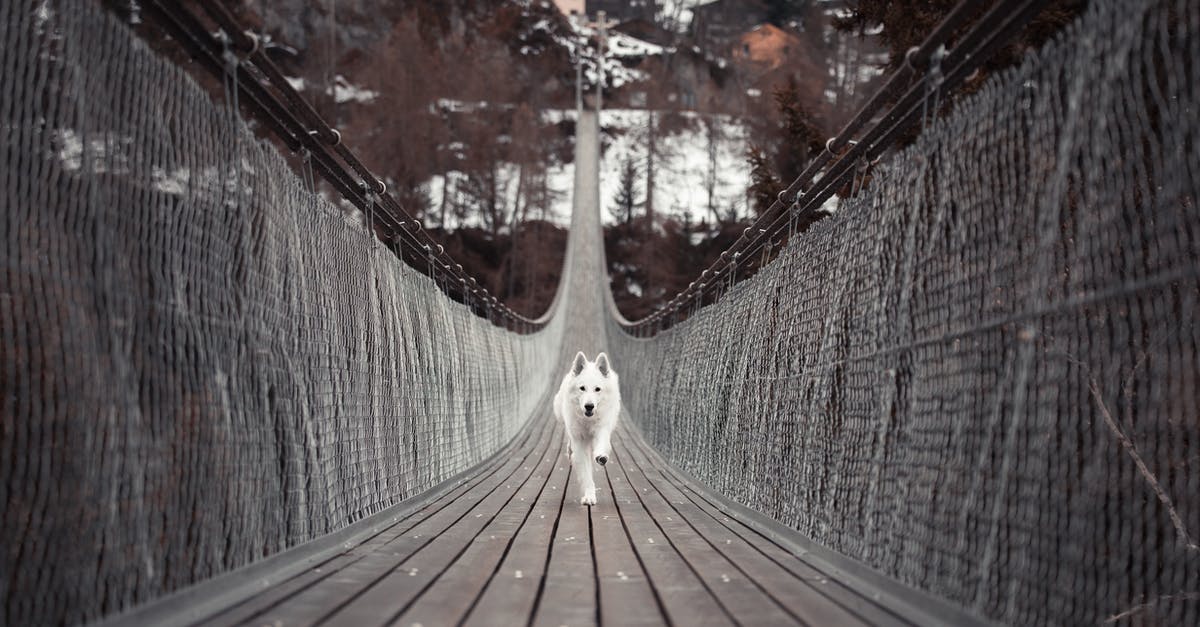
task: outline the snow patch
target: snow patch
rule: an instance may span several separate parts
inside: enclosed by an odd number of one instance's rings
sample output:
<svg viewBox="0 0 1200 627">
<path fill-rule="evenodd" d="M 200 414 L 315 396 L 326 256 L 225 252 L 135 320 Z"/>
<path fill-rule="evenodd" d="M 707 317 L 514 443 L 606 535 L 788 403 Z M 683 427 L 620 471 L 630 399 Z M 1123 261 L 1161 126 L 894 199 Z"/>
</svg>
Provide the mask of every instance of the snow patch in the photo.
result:
<svg viewBox="0 0 1200 627">
<path fill-rule="evenodd" d="M 631 67 L 646 57 L 671 53 L 673 49 L 663 47 L 617 31 L 609 30 L 607 34 L 606 51 L 603 60 L 603 73 L 606 86 L 616 88 L 629 84 L 647 80 L 649 74 Z M 594 44 L 598 37 L 597 29 L 582 23 L 570 20 L 571 36 L 555 36 L 555 40 L 567 50 L 573 62 L 581 65 L 585 80 L 592 85 L 600 83 L 601 73 L 601 66 L 597 61 L 597 51 Z"/>
<path fill-rule="evenodd" d="M 427 222 L 449 229 L 456 229 L 464 227 L 484 227 L 482 211 L 467 211 L 465 221 L 455 208 L 470 202 L 460 191 L 469 179 L 466 173 L 456 170 L 451 170 L 441 174 L 434 175 L 420 185 L 429 200 Z M 545 169 L 547 205 L 543 215 L 532 209 L 526 219 L 542 219 L 564 228 L 569 226 L 572 207 L 572 199 L 574 180 L 574 163 L 557 163 Z M 510 216 L 519 204 L 518 185 L 521 167 L 516 163 L 504 162 L 497 165 L 497 187 L 499 194 L 498 203 L 504 216 Z"/>
<path fill-rule="evenodd" d="M 714 0 L 661 0 L 659 6 L 658 19 L 665 27 L 680 33 L 686 33 L 690 27 L 693 17 L 692 8 L 706 4 Z"/>
<path fill-rule="evenodd" d="M 682 131 L 669 135 L 659 130 L 655 160 L 654 210 L 657 216 L 691 222 L 703 220 L 712 223 L 717 216 L 743 218 L 748 216 L 747 190 L 750 184 L 749 168 L 744 158 L 748 129 L 742 121 L 727 115 L 710 115 L 693 112 L 677 112 L 669 115 L 681 115 L 688 121 Z M 647 140 L 650 112 L 645 110 L 614 109 L 601 112 L 607 146 L 602 157 L 600 180 L 601 215 L 607 224 L 616 221 L 611 210 L 620 185 L 620 171 L 625 160 L 632 159 L 637 166 L 639 174 L 636 185 L 638 200 L 644 201 L 646 188 Z"/>
<path fill-rule="evenodd" d="M 339 74 L 335 77 L 334 84 L 326 90 L 326 93 L 332 95 L 336 103 L 340 103 L 353 102 L 363 104 L 369 103 L 375 100 L 379 96 L 378 92 L 351 84 L 345 77 Z"/>
<path fill-rule="evenodd" d="M 664 54 L 668 49 L 617 31 L 609 31 L 607 40 L 608 46 L 608 54 L 619 57 L 643 57 Z"/>
</svg>

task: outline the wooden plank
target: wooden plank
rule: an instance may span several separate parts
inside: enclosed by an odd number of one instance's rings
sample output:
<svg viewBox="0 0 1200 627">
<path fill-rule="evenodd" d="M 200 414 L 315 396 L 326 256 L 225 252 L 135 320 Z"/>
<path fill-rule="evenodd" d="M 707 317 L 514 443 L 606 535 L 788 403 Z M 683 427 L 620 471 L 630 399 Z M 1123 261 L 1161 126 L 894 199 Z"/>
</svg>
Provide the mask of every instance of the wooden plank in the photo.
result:
<svg viewBox="0 0 1200 627">
<path fill-rule="evenodd" d="M 635 553 L 644 567 L 647 580 L 657 595 L 669 623 L 681 625 L 734 625 L 734 619 L 716 599 L 658 528 L 624 475 L 624 465 L 630 462 L 619 448 L 610 459 L 606 478 L 622 523 Z"/>
<path fill-rule="evenodd" d="M 761 588 L 795 620 L 811 624 L 899 624 L 893 616 L 878 612 L 871 615 L 871 620 L 838 603 L 822 590 L 830 585 L 829 577 L 802 577 L 781 565 L 747 538 L 735 531 L 741 525 L 732 520 L 728 523 L 697 505 L 685 495 L 686 482 L 677 476 L 666 472 L 652 460 L 644 443 L 624 433 L 620 439 L 624 450 L 638 459 L 638 471 L 643 473 L 649 486 L 665 500 L 681 519 L 685 521 L 713 547 L 737 567 L 742 574 Z M 786 559 L 796 559 L 788 554 Z"/>
<path fill-rule="evenodd" d="M 366 547 L 384 541 L 387 533 L 404 532 L 451 503 L 460 495 L 479 483 L 486 480 L 500 470 L 506 460 L 502 458 L 494 458 L 480 468 L 476 476 L 449 490 L 434 500 L 407 514 L 356 545 L 294 576 L 279 582 L 258 594 L 204 619 L 204 624 L 231 625 L 251 620 L 349 564 L 361 558 L 360 554 L 351 551 L 356 547 Z M 539 432 L 531 424 L 518 435 L 513 451 L 522 451 Z"/>
<path fill-rule="evenodd" d="M 601 623 L 609 625 L 654 625 L 666 623 L 667 617 L 638 557 L 622 523 L 620 513 L 610 490 L 601 490 L 598 504 L 590 510 L 599 590 Z M 598 475 L 597 482 L 606 486 L 609 472 L 616 471 L 617 461 L 610 461 Z"/>
<path fill-rule="evenodd" d="M 534 511 L 538 501 L 546 489 L 563 448 L 562 438 L 556 434 L 551 436 L 552 445 L 530 469 L 533 477 L 519 489 L 512 500 L 498 513 L 474 539 L 461 556 L 435 580 L 394 623 L 402 625 L 427 625 L 456 624 L 462 621 L 487 584 L 497 573 L 503 558 L 511 549 L 519 531 Z"/>
<path fill-rule="evenodd" d="M 309 625 L 324 619 L 352 601 L 375 582 L 397 572 L 409 573 L 402 569 L 405 560 L 430 543 L 458 520 L 464 518 L 483 497 L 503 487 L 538 448 L 533 446 L 503 462 L 499 471 L 486 480 L 478 483 L 442 508 L 408 529 L 394 529 L 377 537 L 371 544 L 350 550 L 358 559 L 261 614 L 255 620 L 255 624 L 270 624 L 277 621 L 285 625 Z M 548 445 L 552 428 L 540 427 L 538 441 L 541 447 Z M 416 581 L 404 581 L 405 585 L 416 585 Z"/>
<path fill-rule="evenodd" d="M 633 430 L 618 430 L 616 454 L 598 474 L 601 502 L 591 508 L 578 505 L 558 422 L 549 419 L 531 426 L 511 457 L 499 460 L 474 479 L 352 549 L 216 617 L 210 622 L 299 625 L 328 621 L 339 624 L 532 624 L 536 625 L 767 624 L 902 624 L 895 614 L 834 581 L 781 546 L 729 516 L 679 476 Z"/>
<path fill-rule="evenodd" d="M 384 624 L 391 621 L 406 609 L 447 568 L 464 552 L 480 532 L 515 496 L 518 491 L 531 480 L 536 463 L 556 442 L 552 428 L 547 428 L 536 446 L 523 455 L 516 471 L 500 485 L 489 491 L 477 491 L 466 494 L 460 499 L 472 504 L 464 514 L 440 531 L 437 536 L 421 546 L 400 564 L 372 581 L 351 600 L 329 615 L 326 619 L 335 624 L 360 625 Z"/>
<path fill-rule="evenodd" d="M 727 540 L 737 551 L 739 563 L 754 569 L 756 581 L 771 589 L 774 597 L 784 602 L 805 621 L 817 624 L 842 623 L 852 619 L 840 618 L 848 612 L 856 621 L 876 625 L 904 625 L 911 624 L 887 608 L 849 588 L 761 534 L 724 513 L 719 506 L 689 487 L 689 482 L 675 473 L 637 433 L 625 433 L 621 441 L 639 460 L 641 470 L 650 472 L 652 484 L 663 489 L 664 496 L 678 505 L 678 511 L 690 522 L 704 528 L 709 538 L 719 545 Z M 743 550 L 748 547 L 778 568 L 788 573 L 798 584 L 788 584 L 777 579 L 761 561 Z M 783 593 L 792 585 L 801 585 L 809 590 L 796 590 L 792 593 Z"/>
<path fill-rule="evenodd" d="M 593 559 L 590 523 L 590 507 L 578 504 L 576 478 L 572 475 L 568 481 L 567 496 L 561 503 L 558 525 L 551 544 L 543 591 L 535 605 L 533 626 L 549 625 L 556 627 L 560 625 L 593 625 L 598 623 L 597 586 Z"/>
<path fill-rule="evenodd" d="M 543 581 L 548 553 L 567 489 L 570 466 L 564 453 L 555 457 L 547 484 L 526 521 L 518 531 L 511 547 L 466 616 L 465 624 L 469 626 L 520 625 L 529 623 Z M 556 425 L 554 438 L 562 440 L 561 426 Z"/>
<path fill-rule="evenodd" d="M 774 625 L 799 623 L 798 617 L 790 614 L 739 568 L 675 511 L 659 492 L 651 487 L 638 465 L 636 456 L 618 433 L 618 441 L 625 445 L 618 449 L 624 462 L 623 475 L 655 524 L 673 548 L 678 551 L 691 569 L 701 580 L 707 589 L 737 622 Z"/>
</svg>

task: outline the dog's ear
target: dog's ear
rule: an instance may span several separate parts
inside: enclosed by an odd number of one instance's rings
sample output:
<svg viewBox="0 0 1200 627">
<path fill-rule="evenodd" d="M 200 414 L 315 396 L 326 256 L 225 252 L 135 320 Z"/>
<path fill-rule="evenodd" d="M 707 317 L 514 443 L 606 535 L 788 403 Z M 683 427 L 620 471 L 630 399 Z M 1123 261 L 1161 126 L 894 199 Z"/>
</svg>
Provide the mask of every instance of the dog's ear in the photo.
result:
<svg viewBox="0 0 1200 627">
<path fill-rule="evenodd" d="M 610 362 L 605 352 L 601 352 L 596 359 L 596 365 L 601 374 L 606 377 L 610 374 Z"/>
<path fill-rule="evenodd" d="M 578 376 L 582 371 L 588 362 L 585 354 L 580 350 L 575 357 L 573 362 L 572 371 L 573 375 Z"/>
</svg>

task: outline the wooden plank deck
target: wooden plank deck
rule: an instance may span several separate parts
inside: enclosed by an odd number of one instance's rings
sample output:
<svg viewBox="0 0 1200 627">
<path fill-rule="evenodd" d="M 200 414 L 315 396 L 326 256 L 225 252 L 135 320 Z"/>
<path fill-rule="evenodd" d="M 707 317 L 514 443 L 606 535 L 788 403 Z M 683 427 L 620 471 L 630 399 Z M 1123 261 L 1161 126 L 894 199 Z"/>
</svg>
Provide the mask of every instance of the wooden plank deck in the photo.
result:
<svg viewBox="0 0 1200 627">
<path fill-rule="evenodd" d="M 727 504 L 691 483 L 659 458 L 631 427 L 618 430 L 613 459 L 599 471 L 600 503 L 590 508 L 579 506 L 560 427 L 547 409 L 520 436 L 508 454 L 483 464 L 467 481 L 383 527 L 342 552 L 200 620 L 213 625 L 683 625 L 802 625 L 910 624 L 914 621 L 847 585 L 730 512 Z"/>
</svg>

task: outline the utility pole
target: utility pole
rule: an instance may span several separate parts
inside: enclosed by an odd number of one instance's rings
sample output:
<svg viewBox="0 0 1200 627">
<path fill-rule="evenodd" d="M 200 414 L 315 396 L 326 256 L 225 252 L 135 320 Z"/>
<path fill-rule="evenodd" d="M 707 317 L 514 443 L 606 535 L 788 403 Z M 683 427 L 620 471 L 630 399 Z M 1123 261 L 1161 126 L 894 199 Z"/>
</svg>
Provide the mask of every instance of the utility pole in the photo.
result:
<svg viewBox="0 0 1200 627">
<path fill-rule="evenodd" d="M 589 28 L 596 28 L 596 38 L 599 50 L 596 50 L 596 68 L 600 75 L 599 83 L 596 87 L 596 114 L 600 114 L 602 95 L 605 80 L 604 61 L 608 45 L 608 28 L 617 24 L 617 20 L 608 20 L 608 14 L 603 11 L 597 11 L 595 22 L 588 22 L 587 17 L 572 13 L 571 19 L 578 29 Z M 580 46 L 580 54 L 575 55 L 575 111 L 583 113 L 583 46 Z"/>
<path fill-rule="evenodd" d="M 583 108 L 582 91 L 582 47 L 579 52 L 575 55 L 576 83 L 576 108 L 577 112 L 582 113 Z M 573 13 L 570 20 L 578 27 L 583 25 L 583 22 L 579 15 Z"/>
<path fill-rule="evenodd" d="M 602 109 L 602 92 L 606 77 L 604 64 L 605 60 L 608 28 L 616 24 L 615 20 L 609 22 L 605 11 L 598 11 L 596 21 L 590 23 L 580 19 L 576 24 L 581 27 L 597 28 L 598 49 L 597 54 L 598 83 L 596 95 L 595 108 L 598 114 Z M 576 107 L 578 111 L 583 112 L 582 86 L 582 53 L 576 56 Z"/>
<path fill-rule="evenodd" d="M 597 116 L 602 111 L 602 93 L 606 78 L 605 73 L 605 57 L 606 53 L 607 21 L 606 11 L 598 11 L 596 23 L 598 30 L 598 65 L 599 79 L 597 87 L 596 108 Z"/>
</svg>

